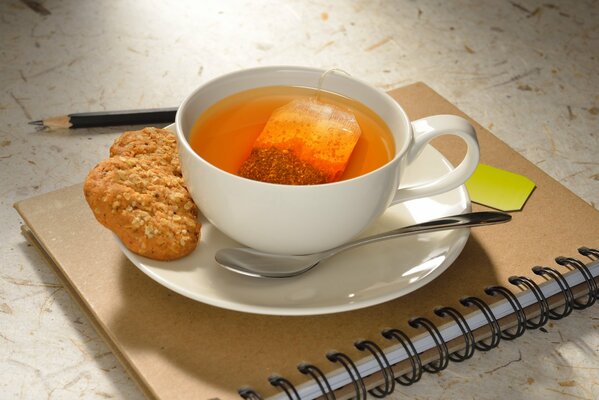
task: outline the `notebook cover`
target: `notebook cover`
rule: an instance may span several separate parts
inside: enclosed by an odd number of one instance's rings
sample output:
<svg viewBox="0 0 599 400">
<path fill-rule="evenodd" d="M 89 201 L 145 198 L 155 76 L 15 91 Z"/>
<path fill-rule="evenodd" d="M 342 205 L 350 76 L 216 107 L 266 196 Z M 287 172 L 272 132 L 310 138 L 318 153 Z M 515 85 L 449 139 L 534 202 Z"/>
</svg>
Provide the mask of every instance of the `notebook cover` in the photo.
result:
<svg viewBox="0 0 599 400">
<path fill-rule="evenodd" d="M 487 285 L 506 284 L 510 275 L 531 275 L 530 268 L 535 265 L 550 265 L 556 255 L 570 255 L 581 245 L 599 247 L 599 212 L 521 156 L 423 83 L 417 83 L 391 92 L 412 119 L 437 114 L 457 114 L 469 119 L 476 128 L 481 148 L 481 162 L 527 176 L 538 185 L 521 212 L 514 213 L 512 223 L 473 230 L 465 249 L 452 266 L 433 282 L 408 295 L 386 303 L 355 311 L 320 316 L 286 317 L 255 315 L 221 309 L 190 300 L 156 283 L 131 264 L 120 251 L 111 233 L 96 222 L 83 197 L 81 184 L 21 201 L 15 206 L 67 287 L 146 395 L 163 399 L 177 398 L 222 399 L 238 398 L 237 388 L 248 385 L 267 396 L 277 392 L 267 383 L 267 377 L 276 372 L 298 385 L 306 378 L 295 369 L 300 360 L 314 363 L 326 371 L 335 367 L 323 357 L 331 349 L 342 351 L 358 360 L 363 355 L 352 346 L 357 338 L 370 339 L 384 345 L 379 333 L 385 327 L 395 327 L 415 335 L 420 333 L 407 325 L 408 318 L 423 315 L 438 323 L 445 323 L 431 312 L 436 305 L 451 306 L 467 314 L 457 301 L 466 294 L 485 297 L 483 290 Z M 451 162 L 459 160 L 464 149 L 458 139 L 440 139 L 434 144 Z"/>
</svg>

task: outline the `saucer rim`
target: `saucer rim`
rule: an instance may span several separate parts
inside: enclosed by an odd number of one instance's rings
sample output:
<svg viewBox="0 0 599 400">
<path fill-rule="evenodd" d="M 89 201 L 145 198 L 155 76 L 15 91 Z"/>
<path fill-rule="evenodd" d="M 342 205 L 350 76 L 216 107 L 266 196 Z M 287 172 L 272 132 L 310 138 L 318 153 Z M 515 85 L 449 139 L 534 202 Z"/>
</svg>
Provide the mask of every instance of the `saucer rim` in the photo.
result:
<svg viewBox="0 0 599 400">
<path fill-rule="evenodd" d="M 156 261 L 138 255 L 127 249 L 119 238 L 115 234 L 114 236 L 121 250 L 132 263 L 145 274 L 158 283 L 171 290 L 195 301 L 225 309 L 261 315 L 290 316 L 300 316 L 321 315 L 356 310 L 380 304 L 406 295 L 426 285 L 443 273 L 450 266 L 461 253 L 470 235 L 470 229 L 460 229 L 449 245 L 442 263 L 425 276 L 398 289 L 385 294 L 375 296 L 355 302 L 341 302 L 335 305 L 290 307 L 289 305 L 282 306 L 272 305 L 274 306 L 255 305 L 199 293 L 191 290 L 162 276 L 153 269 L 144 264 L 150 264 L 155 267 L 164 266 L 174 262 L 180 262 L 186 258 L 170 261 Z M 469 212 L 471 208 L 471 203 L 466 187 L 462 185 L 452 191 L 459 192 L 460 200 L 455 205 L 464 207 L 459 213 Z M 449 170 L 453 167 L 440 152 L 429 144 L 425 148 L 434 153 L 434 157 L 438 157 L 440 162 Z M 204 219 L 202 229 L 205 229 L 205 224 L 211 224 Z M 194 251 L 202 251 L 199 247 Z M 411 200 L 418 201 L 423 199 Z"/>
</svg>

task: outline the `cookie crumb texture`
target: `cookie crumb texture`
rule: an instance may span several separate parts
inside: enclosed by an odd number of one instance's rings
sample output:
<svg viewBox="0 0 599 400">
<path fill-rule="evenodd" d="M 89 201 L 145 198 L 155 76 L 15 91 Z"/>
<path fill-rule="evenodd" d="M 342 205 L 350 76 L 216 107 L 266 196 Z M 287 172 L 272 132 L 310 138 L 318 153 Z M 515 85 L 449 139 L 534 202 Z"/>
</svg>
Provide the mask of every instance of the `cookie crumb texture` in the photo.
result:
<svg viewBox="0 0 599 400">
<path fill-rule="evenodd" d="M 172 260 L 185 256 L 194 250 L 200 238 L 200 225 L 197 219 L 198 211 L 185 186 L 181 176 L 174 134 L 170 131 L 153 128 L 146 128 L 141 131 L 127 132 L 115 141 L 111 149 L 111 157 L 100 162 L 88 175 L 84 184 L 84 195 L 97 220 L 116 234 L 131 251 L 146 257 L 163 261 Z"/>
<path fill-rule="evenodd" d="M 124 132 L 121 136 L 116 139 L 110 149 L 110 157 L 121 156 L 149 159 L 153 161 L 157 166 L 164 167 L 172 171 L 176 176 L 182 176 L 177 149 L 177 143 L 175 135 L 170 131 L 163 129 L 148 127 L 141 130 Z"/>
</svg>

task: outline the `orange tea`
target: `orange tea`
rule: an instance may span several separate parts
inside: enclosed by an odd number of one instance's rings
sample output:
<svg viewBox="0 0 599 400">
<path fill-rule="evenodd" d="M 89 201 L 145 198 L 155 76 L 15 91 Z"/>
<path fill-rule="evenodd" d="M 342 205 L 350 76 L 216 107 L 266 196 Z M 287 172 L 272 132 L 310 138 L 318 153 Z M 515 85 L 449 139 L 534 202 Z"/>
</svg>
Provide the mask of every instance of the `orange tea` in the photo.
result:
<svg viewBox="0 0 599 400">
<path fill-rule="evenodd" d="M 193 127 L 189 139 L 190 145 L 198 155 L 215 166 L 230 173 L 237 174 L 241 166 L 248 157 L 257 138 L 263 130 L 273 111 L 295 100 L 308 97 L 317 98 L 321 102 L 343 107 L 353 113 L 361 129 L 361 134 L 353 150 L 340 180 L 349 179 L 368 173 L 384 165 L 393 158 L 395 151 L 393 137 L 385 122 L 374 112 L 359 102 L 337 94 L 311 88 L 283 86 L 273 86 L 247 90 L 222 99 L 210 107 L 198 118 Z"/>
</svg>

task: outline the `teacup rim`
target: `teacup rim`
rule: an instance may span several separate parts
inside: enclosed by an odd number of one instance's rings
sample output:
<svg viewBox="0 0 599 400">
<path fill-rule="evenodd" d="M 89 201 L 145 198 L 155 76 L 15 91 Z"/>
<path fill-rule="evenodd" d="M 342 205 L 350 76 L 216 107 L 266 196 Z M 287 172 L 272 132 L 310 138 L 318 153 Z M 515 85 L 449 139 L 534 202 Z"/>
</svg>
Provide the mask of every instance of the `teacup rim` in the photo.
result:
<svg viewBox="0 0 599 400">
<path fill-rule="evenodd" d="M 347 185 L 357 181 L 366 179 L 389 168 L 398 168 L 397 164 L 407 151 L 411 142 L 412 132 L 412 126 L 409 118 L 401 105 L 381 89 L 371 85 L 360 79 L 348 74 L 347 78 L 355 81 L 379 93 L 383 99 L 398 111 L 409 137 L 403 144 L 402 149 L 396 149 L 394 157 L 390 159 L 387 163 L 367 173 L 348 179 L 328 183 L 309 185 L 294 185 L 265 182 L 254 180 L 237 175 L 217 167 L 203 158 L 193 150 L 181 127 L 182 123 L 182 111 L 187 104 L 204 88 L 218 81 L 232 78 L 233 76 L 259 71 L 278 70 L 287 69 L 295 71 L 315 72 L 323 73 L 328 70 L 319 68 L 303 66 L 285 65 L 273 65 L 241 69 L 217 76 L 205 82 L 198 86 L 186 96 L 177 109 L 175 120 L 175 132 L 179 146 L 183 146 L 188 153 L 195 159 L 199 161 L 210 169 L 233 179 L 237 179 L 247 184 L 254 184 L 259 186 L 266 185 L 265 187 L 274 187 L 278 186 L 286 188 L 286 190 L 313 190 L 314 188 L 335 187 L 342 185 Z"/>
</svg>

